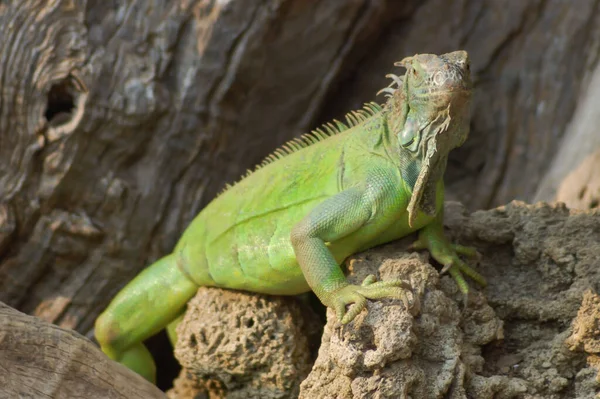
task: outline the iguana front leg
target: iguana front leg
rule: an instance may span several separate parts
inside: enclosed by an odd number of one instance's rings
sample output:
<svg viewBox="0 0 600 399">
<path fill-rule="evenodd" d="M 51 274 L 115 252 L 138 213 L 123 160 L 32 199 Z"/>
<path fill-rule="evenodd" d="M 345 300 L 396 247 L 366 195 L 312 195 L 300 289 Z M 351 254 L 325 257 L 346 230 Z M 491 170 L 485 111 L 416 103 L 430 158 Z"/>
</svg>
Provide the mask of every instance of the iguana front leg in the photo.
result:
<svg viewBox="0 0 600 399">
<path fill-rule="evenodd" d="M 358 230 L 374 218 L 374 202 L 378 199 L 367 189 L 351 188 L 328 199 L 314 209 L 292 229 L 291 240 L 297 260 L 308 284 L 323 304 L 333 309 L 341 322 L 345 324 L 351 321 L 364 309 L 367 299 L 396 298 L 408 304 L 404 288 L 411 288 L 408 284 L 401 280 L 375 282 L 374 276 L 368 276 L 361 286 L 349 284 L 326 243 L 331 243 L 341 239 Z M 354 305 L 346 314 L 346 305 Z"/>
<path fill-rule="evenodd" d="M 455 281 L 460 291 L 466 296 L 469 291 L 469 287 L 463 276 L 463 273 L 471 278 L 479 284 L 483 286 L 487 285 L 485 278 L 460 259 L 459 255 L 472 256 L 477 256 L 477 251 L 473 248 L 450 243 L 443 231 L 443 208 L 438 211 L 434 220 L 419 231 L 418 240 L 411 245 L 413 250 L 428 249 L 433 258 L 443 266 L 442 272 L 448 271 Z"/>
</svg>

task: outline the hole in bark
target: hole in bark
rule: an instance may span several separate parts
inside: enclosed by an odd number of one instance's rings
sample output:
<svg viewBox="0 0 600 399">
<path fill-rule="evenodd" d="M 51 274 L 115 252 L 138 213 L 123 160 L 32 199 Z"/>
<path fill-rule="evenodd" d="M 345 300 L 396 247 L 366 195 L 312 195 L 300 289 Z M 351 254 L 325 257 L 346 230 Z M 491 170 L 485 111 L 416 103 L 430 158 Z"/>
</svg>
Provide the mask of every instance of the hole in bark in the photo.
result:
<svg viewBox="0 0 600 399">
<path fill-rule="evenodd" d="M 192 334 L 190 337 L 190 345 L 193 349 L 194 348 L 196 347 L 198 343 L 196 339 L 195 335 Z"/>
<path fill-rule="evenodd" d="M 254 325 L 254 319 L 250 318 L 251 319 L 246 320 L 245 324 L 247 328 L 252 328 Z"/>
<path fill-rule="evenodd" d="M 585 195 L 587 190 L 587 187 L 583 187 L 580 191 L 578 195 L 578 197 L 581 201 Z"/>
<path fill-rule="evenodd" d="M 598 199 L 592 199 L 591 203 L 590 204 L 590 208 L 595 208 L 599 206 L 600 202 Z"/>
<path fill-rule="evenodd" d="M 83 116 L 85 103 L 87 99 L 87 88 L 77 75 L 69 75 L 61 80 L 52 84 L 48 93 L 46 108 L 44 115 L 49 127 L 47 134 L 47 139 L 51 142 L 63 136 L 71 133 L 76 128 Z"/>
<path fill-rule="evenodd" d="M 48 95 L 47 107 L 45 112 L 45 116 L 48 122 L 52 123 L 55 118 L 64 115 L 70 119 L 74 106 L 75 108 L 74 98 L 71 92 L 71 87 L 70 79 L 66 79 L 53 85 L 52 85 Z"/>
</svg>

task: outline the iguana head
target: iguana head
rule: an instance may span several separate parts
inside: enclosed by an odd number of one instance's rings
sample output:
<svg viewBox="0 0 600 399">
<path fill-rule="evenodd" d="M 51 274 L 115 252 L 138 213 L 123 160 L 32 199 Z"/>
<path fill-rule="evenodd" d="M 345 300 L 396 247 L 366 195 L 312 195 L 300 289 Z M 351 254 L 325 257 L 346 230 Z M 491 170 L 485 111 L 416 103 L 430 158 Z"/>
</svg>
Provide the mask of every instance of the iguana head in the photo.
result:
<svg viewBox="0 0 600 399">
<path fill-rule="evenodd" d="M 413 225 L 418 209 L 429 215 L 436 215 L 436 184 L 443 176 L 449 151 L 463 144 L 468 135 L 470 118 L 471 83 L 468 54 L 464 51 L 456 51 L 445 55 L 421 54 L 406 58 L 395 65 L 404 66 L 407 71 L 402 79 L 392 74 L 394 82 L 391 87 L 383 90 L 390 94 L 386 107 L 390 132 L 394 136 L 400 161 L 400 167 L 403 179 L 412 192 L 408 207 L 409 225 Z"/>
</svg>

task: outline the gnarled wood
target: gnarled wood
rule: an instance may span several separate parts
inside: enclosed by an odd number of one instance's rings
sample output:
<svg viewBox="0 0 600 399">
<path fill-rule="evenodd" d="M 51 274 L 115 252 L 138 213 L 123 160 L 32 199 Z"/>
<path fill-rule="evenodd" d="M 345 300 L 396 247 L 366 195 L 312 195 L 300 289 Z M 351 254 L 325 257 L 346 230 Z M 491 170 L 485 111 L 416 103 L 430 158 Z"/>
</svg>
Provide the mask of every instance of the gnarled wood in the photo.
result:
<svg viewBox="0 0 600 399">
<path fill-rule="evenodd" d="M 305 130 L 358 36 L 380 16 L 381 6 L 362 0 L 338 2 L 270 1 L 174 1 L 163 0 L 111 3 L 95 0 L 13 0 L 0 6 L 0 72 L 2 101 L 0 120 L 0 249 L 0 301 L 56 324 L 89 334 L 95 318 L 117 291 L 145 265 L 168 252 L 191 219 L 227 181 L 232 181 L 282 142 Z"/>
<path fill-rule="evenodd" d="M 17 311 L 0 302 L 0 398 L 35 398 L 44 399 L 75 398 L 104 399 L 108 398 L 139 399 L 165 398 L 164 394 L 156 387 L 132 371 L 108 358 L 90 341 L 76 332 L 58 327 Z"/>
</svg>

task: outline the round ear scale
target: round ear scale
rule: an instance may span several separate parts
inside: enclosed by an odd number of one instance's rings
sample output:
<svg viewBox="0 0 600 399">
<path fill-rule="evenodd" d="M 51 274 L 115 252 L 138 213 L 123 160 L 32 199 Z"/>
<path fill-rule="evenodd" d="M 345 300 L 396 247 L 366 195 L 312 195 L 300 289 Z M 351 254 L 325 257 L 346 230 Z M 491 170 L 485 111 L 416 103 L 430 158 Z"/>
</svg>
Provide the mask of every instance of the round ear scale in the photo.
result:
<svg viewBox="0 0 600 399">
<path fill-rule="evenodd" d="M 407 135 L 403 134 L 401 138 L 403 141 L 401 144 L 402 147 L 406 148 L 413 144 L 414 140 L 415 142 L 415 138 L 414 136 L 410 137 L 404 137 Z"/>
<path fill-rule="evenodd" d="M 408 115 L 405 122 L 402 130 L 398 133 L 398 137 L 399 143 L 404 149 L 412 145 L 416 138 L 420 130 L 418 124 L 413 115 Z"/>
</svg>

